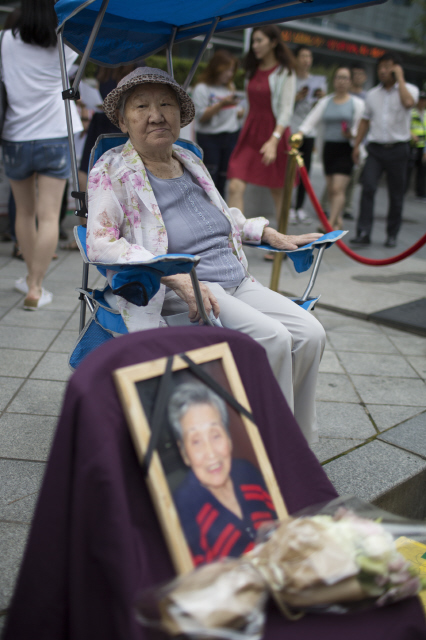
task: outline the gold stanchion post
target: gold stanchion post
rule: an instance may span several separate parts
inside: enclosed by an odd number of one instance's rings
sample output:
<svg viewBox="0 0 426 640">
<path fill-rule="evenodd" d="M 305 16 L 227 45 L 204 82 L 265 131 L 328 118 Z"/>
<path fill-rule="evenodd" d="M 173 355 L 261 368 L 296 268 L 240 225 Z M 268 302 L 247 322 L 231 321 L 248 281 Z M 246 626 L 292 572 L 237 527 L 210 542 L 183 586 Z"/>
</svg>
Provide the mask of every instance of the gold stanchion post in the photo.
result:
<svg viewBox="0 0 426 640">
<path fill-rule="evenodd" d="M 279 218 L 278 231 L 283 234 L 286 234 L 287 230 L 289 214 L 291 203 L 292 191 L 295 179 L 297 165 L 303 166 L 303 160 L 298 150 L 302 144 L 303 138 L 300 134 L 293 134 L 290 139 L 291 148 L 288 161 L 284 187 L 282 204 Z M 283 253 L 277 253 L 274 258 L 270 284 L 270 289 L 274 291 L 278 291 L 280 274 L 283 257 Z"/>
</svg>

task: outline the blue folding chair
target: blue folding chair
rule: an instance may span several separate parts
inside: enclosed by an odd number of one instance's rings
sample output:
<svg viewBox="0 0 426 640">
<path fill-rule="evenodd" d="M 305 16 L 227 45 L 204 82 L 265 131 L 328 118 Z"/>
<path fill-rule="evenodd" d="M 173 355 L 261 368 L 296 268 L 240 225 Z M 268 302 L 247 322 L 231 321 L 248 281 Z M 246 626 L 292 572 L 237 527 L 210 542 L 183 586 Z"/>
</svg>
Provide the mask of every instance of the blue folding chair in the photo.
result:
<svg viewBox="0 0 426 640">
<path fill-rule="evenodd" d="M 73 371 L 93 349 L 114 337 L 128 332 L 125 324 L 118 310 L 112 307 L 108 300 L 111 294 L 122 295 L 131 302 L 140 306 L 146 306 L 159 289 L 161 277 L 183 273 L 190 273 L 199 312 L 205 324 L 212 325 L 216 322 L 206 314 L 195 269 L 200 259 L 197 255 L 167 254 L 136 265 L 121 265 L 92 262 L 88 259 L 86 249 L 86 226 L 74 227 L 75 238 L 83 258 L 83 275 L 81 288 L 77 289 L 81 299 L 79 337 L 70 355 L 69 364 Z M 312 310 L 319 297 L 310 297 L 324 251 L 347 232 L 333 232 L 322 237 L 317 241 L 296 250 L 285 252 L 293 262 L 297 272 L 304 272 L 310 268 L 314 260 L 313 251 L 319 249 L 310 280 L 304 294 L 292 300 L 307 310 Z M 127 143 L 127 136 L 118 133 L 99 136 L 91 152 L 89 170 L 106 151 Z M 96 266 L 99 272 L 105 276 L 107 269 L 116 272 L 112 279 L 112 288 L 109 284 L 103 289 L 92 290 L 88 288 L 89 265 Z M 183 139 L 178 139 L 177 144 L 203 158 L 203 151 L 196 143 Z M 187 321 L 187 314 L 180 314 L 174 318 L 167 319 L 168 324 L 179 324 Z M 257 247 L 262 250 L 282 252 L 265 243 Z M 86 194 L 79 193 L 81 205 L 85 204 Z M 86 306 L 90 312 L 90 317 L 86 323 Z"/>
<path fill-rule="evenodd" d="M 135 264 L 108 264 L 89 260 L 87 256 L 86 243 L 86 227 L 82 225 L 74 227 L 74 235 L 83 259 L 82 287 L 78 289 L 80 302 L 80 316 L 79 335 L 69 357 L 69 366 L 73 371 L 91 351 L 112 338 L 129 333 L 119 311 L 110 305 L 111 295 L 122 295 L 136 306 L 146 306 L 151 298 L 159 291 L 161 277 L 179 274 L 190 274 L 199 313 L 205 324 L 210 325 L 215 324 L 206 314 L 195 268 L 201 259 L 197 256 L 182 254 L 170 254 L 159 256 L 147 261 Z M 128 137 L 121 134 L 104 134 L 99 136 L 90 154 L 89 171 L 100 157 L 108 150 L 126 143 Z M 95 266 L 102 275 L 106 276 L 107 269 L 115 272 L 112 278 L 112 287 L 108 284 L 102 289 L 93 290 L 88 287 L 89 265 Z M 190 150 L 199 157 L 203 156 L 201 148 L 194 143 L 180 138 L 176 143 L 184 148 Z M 87 217 L 86 194 L 79 191 L 78 195 L 84 213 Z M 86 311 L 88 307 L 90 315 L 86 323 Z"/>
<path fill-rule="evenodd" d="M 292 251 L 276 249 L 267 244 L 257 245 L 257 248 L 269 252 L 285 253 L 292 261 L 295 269 L 298 274 L 306 271 L 312 267 L 312 273 L 307 286 L 301 297 L 295 298 L 291 298 L 294 302 L 308 311 L 313 310 L 317 301 L 321 296 L 311 297 L 310 294 L 314 286 L 322 258 L 325 250 L 331 247 L 336 242 L 346 235 L 349 231 L 333 231 L 322 236 L 317 240 L 304 246 Z M 319 251 L 314 259 L 314 250 Z"/>
</svg>

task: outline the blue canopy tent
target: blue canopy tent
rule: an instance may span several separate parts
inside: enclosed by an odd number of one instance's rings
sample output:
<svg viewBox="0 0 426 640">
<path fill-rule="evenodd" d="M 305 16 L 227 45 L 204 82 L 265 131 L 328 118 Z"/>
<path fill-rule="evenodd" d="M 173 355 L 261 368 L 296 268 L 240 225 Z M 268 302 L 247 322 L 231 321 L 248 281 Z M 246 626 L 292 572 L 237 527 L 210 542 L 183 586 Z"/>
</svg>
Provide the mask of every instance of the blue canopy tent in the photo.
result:
<svg viewBox="0 0 426 640">
<path fill-rule="evenodd" d="M 378 4 L 386 0 L 272 0 L 263 2 L 248 0 L 158 0 L 154 2 L 137 2 L 133 0 L 59 0 L 55 6 L 59 21 L 59 27 L 66 43 L 77 51 L 83 53 L 89 40 L 92 29 L 102 9 L 106 10 L 89 59 L 104 65 L 126 64 L 154 53 L 168 46 L 172 40 L 180 42 L 202 35 L 208 35 L 213 27 L 216 33 L 246 28 L 261 24 L 281 22 Z"/>
</svg>

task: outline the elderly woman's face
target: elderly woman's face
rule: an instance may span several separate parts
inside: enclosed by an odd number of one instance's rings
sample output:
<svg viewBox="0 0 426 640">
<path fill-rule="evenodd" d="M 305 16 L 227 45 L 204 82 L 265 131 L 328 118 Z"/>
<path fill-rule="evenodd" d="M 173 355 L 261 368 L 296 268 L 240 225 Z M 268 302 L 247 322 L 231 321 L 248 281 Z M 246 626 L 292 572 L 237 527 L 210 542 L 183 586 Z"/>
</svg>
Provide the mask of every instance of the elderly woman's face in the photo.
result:
<svg viewBox="0 0 426 640">
<path fill-rule="evenodd" d="M 180 421 L 183 434 L 183 442 L 182 453 L 185 463 L 190 466 L 200 483 L 207 488 L 217 489 L 225 485 L 230 476 L 232 457 L 232 443 L 222 423 L 220 414 L 216 407 L 208 404 L 198 404 L 190 407 Z"/>
<path fill-rule="evenodd" d="M 119 113 L 119 121 L 122 132 L 129 134 L 130 139 L 137 151 L 142 152 L 156 149 L 160 150 L 172 145 L 179 138 L 180 128 L 180 109 L 176 94 L 170 86 L 160 84 L 148 83 L 136 87 L 125 103 L 124 118 Z"/>
</svg>

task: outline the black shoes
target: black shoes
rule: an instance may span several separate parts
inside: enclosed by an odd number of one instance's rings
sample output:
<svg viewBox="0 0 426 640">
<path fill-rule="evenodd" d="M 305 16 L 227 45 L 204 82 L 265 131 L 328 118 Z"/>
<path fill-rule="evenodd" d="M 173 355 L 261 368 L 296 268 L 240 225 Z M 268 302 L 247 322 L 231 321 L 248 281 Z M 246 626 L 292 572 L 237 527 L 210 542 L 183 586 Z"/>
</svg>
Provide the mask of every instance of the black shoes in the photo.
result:
<svg viewBox="0 0 426 640">
<path fill-rule="evenodd" d="M 370 245 L 370 236 L 365 233 L 360 233 L 354 238 L 349 241 L 353 245 L 362 246 L 366 246 Z M 388 248 L 392 248 L 396 247 L 397 243 L 396 236 L 388 236 L 384 246 Z"/>
<path fill-rule="evenodd" d="M 343 214 L 343 218 L 346 219 L 350 220 L 354 220 L 354 217 L 352 213 L 348 212 L 344 212 Z"/>
<path fill-rule="evenodd" d="M 395 236 L 388 236 L 388 237 L 385 243 L 384 244 L 385 247 L 392 248 L 396 247 L 397 243 L 396 238 Z"/>
<path fill-rule="evenodd" d="M 365 246 L 370 245 L 370 238 L 368 234 L 364 233 L 360 233 L 354 238 L 350 240 L 350 243 L 356 245 L 361 246 Z"/>
</svg>

